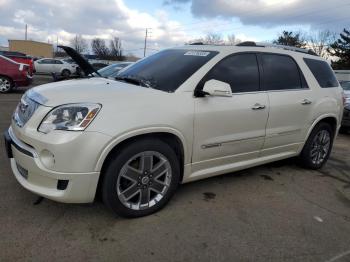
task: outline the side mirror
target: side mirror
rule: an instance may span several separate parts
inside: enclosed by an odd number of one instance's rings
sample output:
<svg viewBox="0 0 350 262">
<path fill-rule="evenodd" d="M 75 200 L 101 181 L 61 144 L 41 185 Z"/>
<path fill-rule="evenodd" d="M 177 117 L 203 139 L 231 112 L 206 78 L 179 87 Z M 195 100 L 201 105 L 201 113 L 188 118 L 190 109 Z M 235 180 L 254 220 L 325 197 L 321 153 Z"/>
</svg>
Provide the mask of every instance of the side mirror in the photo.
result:
<svg viewBox="0 0 350 262">
<path fill-rule="evenodd" d="M 229 84 L 224 82 L 212 79 L 206 82 L 205 83 L 202 91 L 205 93 L 209 94 L 211 96 L 231 97 L 232 97 L 232 92 L 231 88 Z"/>
</svg>

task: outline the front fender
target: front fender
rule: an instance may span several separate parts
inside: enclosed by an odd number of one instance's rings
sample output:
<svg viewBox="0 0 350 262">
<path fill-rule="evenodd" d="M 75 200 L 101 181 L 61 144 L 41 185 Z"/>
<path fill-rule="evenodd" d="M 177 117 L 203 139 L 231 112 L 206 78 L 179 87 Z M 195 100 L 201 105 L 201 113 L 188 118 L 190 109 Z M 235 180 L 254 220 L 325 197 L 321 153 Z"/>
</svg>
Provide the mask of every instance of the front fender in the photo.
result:
<svg viewBox="0 0 350 262">
<path fill-rule="evenodd" d="M 141 135 L 143 135 L 155 133 L 167 133 L 175 135 L 181 142 L 183 147 L 184 153 L 184 160 L 185 164 L 190 162 L 190 157 L 191 153 L 185 138 L 181 132 L 173 128 L 167 127 L 145 127 L 147 128 L 143 128 L 126 132 L 113 138 L 112 139 L 104 149 L 101 154 L 97 162 L 95 169 L 95 171 L 101 171 L 103 164 L 105 161 L 109 153 L 119 144 L 127 139 Z"/>
</svg>

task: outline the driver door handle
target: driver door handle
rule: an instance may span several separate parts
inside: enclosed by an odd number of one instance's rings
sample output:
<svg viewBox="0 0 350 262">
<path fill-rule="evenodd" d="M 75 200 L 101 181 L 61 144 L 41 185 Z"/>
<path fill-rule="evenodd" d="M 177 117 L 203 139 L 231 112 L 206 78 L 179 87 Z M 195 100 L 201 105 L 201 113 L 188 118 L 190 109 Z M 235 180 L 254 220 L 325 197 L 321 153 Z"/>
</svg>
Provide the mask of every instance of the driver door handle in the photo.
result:
<svg viewBox="0 0 350 262">
<path fill-rule="evenodd" d="M 266 108 L 266 106 L 264 105 L 262 105 L 258 103 L 257 103 L 250 109 L 255 110 L 261 110 Z"/>
</svg>

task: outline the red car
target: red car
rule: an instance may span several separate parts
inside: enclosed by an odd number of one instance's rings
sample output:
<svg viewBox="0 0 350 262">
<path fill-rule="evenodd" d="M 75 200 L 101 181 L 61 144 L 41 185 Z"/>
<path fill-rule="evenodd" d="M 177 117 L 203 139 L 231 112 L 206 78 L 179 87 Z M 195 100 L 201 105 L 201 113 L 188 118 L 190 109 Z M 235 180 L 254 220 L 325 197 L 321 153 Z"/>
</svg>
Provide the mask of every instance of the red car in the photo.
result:
<svg viewBox="0 0 350 262">
<path fill-rule="evenodd" d="M 30 73 L 29 65 L 21 63 L 19 63 L 8 58 L 4 56 L 0 55 L 0 93 L 7 93 L 11 91 L 14 87 L 25 86 L 29 85 L 32 81 L 32 77 Z"/>
<path fill-rule="evenodd" d="M 4 56 L 13 60 L 19 63 L 25 64 L 29 65 L 29 72 L 31 76 L 35 73 L 35 70 L 33 58 L 23 53 L 12 51 L 0 51 L 0 55 Z"/>
</svg>

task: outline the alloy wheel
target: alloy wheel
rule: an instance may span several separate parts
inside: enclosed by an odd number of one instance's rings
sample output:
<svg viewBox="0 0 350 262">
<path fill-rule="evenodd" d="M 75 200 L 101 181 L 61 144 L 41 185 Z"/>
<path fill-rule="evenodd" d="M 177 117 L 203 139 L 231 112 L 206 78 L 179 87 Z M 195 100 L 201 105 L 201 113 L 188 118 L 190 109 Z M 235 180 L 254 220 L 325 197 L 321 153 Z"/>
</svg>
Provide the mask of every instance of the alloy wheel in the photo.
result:
<svg viewBox="0 0 350 262">
<path fill-rule="evenodd" d="M 4 93 L 10 90 L 11 88 L 11 84 L 10 80 L 6 78 L 0 77 L 0 92 Z"/>
<path fill-rule="evenodd" d="M 158 152 L 152 151 L 146 151 L 135 155 L 132 157 L 124 164 L 119 173 L 116 187 L 117 195 L 122 204 L 127 207 L 134 210 L 143 210 L 151 207 L 155 205 L 160 201 L 161 201 L 167 192 L 171 183 L 172 175 L 171 165 L 166 157 Z"/>
<path fill-rule="evenodd" d="M 323 129 L 318 132 L 314 138 L 312 144 L 311 148 L 310 153 L 311 160 L 313 164 L 318 165 L 322 163 L 326 158 L 328 154 L 330 148 L 331 142 L 331 138 L 330 133 L 326 130 Z"/>
</svg>

